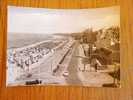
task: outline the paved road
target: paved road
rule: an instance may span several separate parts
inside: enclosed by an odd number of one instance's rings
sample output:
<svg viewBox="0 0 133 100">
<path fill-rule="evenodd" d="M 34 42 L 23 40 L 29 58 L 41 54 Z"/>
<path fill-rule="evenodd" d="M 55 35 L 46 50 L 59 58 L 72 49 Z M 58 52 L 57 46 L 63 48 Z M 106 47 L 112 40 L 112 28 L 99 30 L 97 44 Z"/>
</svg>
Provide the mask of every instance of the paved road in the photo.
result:
<svg viewBox="0 0 133 100">
<path fill-rule="evenodd" d="M 66 83 L 70 85 L 82 85 L 82 83 L 78 76 L 78 59 L 74 57 L 79 54 L 79 49 L 78 48 L 79 44 L 80 43 L 76 42 L 74 48 L 73 47 L 74 51 L 75 52 L 73 52 L 71 61 L 67 69 L 67 70 L 69 74 L 69 76 L 64 79 L 66 79 Z"/>
<path fill-rule="evenodd" d="M 84 66 L 83 62 L 81 61 L 84 59 L 76 56 L 84 56 L 83 49 L 82 51 L 82 46 L 77 42 L 74 49 L 76 50 L 73 53 L 73 55 L 70 63 L 67 70 L 68 70 L 69 75 L 70 76 L 66 77 L 66 83 L 70 85 L 80 85 L 89 86 L 100 87 L 103 85 L 101 84 L 107 83 L 111 83 L 113 82 L 113 78 L 109 75 L 105 73 L 101 73 L 93 71 L 89 72 L 90 71 L 81 71 L 78 69 L 82 69 Z M 86 65 L 87 69 L 88 70 L 90 69 L 90 65 L 88 65 L 90 64 Z"/>
</svg>

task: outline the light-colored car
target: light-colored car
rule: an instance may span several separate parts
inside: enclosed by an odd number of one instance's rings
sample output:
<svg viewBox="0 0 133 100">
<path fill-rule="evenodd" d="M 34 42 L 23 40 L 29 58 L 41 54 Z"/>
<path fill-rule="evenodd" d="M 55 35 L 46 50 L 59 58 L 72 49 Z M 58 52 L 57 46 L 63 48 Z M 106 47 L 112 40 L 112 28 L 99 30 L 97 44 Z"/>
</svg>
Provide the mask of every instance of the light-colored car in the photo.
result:
<svg viewBox="0 0 133 100">
<path fill-rule="evenodd" d="M 68 70 L 67 72 L 66 70 L 63 74 L 64 77 L 67 77 L 69 74 Z"/>
</svg>

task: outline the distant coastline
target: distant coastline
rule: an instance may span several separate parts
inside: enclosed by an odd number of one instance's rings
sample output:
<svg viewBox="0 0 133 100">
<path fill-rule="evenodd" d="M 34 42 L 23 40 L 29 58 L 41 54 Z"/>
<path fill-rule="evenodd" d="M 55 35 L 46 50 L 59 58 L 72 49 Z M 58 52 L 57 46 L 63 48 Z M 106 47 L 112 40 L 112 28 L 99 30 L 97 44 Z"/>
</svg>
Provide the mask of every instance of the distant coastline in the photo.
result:
<svg viewBox="0 0 133 100">
<path fill-rule="evenodd" d="M 17 33 L 8 33 L 7 42 L 8 46 L 7 44 L 8 48 L 7 46 L 8 49 L 13 48 L 17 48 L 25 46 L 39 42 L 51 39 L 53 39 L 53 36 L 48 34 L 30 34 L 22 33 L 24 34 L 19 33 L 21 34 Z"/>
</svg>

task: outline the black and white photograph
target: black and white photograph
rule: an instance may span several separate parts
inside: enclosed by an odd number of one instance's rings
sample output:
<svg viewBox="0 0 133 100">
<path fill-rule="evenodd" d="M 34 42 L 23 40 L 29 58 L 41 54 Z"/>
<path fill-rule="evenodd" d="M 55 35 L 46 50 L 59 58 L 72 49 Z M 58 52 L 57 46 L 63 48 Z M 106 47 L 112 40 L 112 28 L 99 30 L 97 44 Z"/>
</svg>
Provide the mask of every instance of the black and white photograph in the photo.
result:
<svg viewBox="0 0 133 100">
<path fill-rule="evenodd" d="M 117 88 L 121 87 L 120 72 L 121 67 L 120 64 L 120 7 L 116 6 L 100 8 L 82 9 L 48 9 L 42 8 L 22 7 L 8 6 L 8 22 L 7 43 L 6 76 L 6 86 L 37 86 L 39 85 L 44 86 L 48 85 L 71 86 L 76 86 L 99 87 L 110 87 Z"/>
</svg>

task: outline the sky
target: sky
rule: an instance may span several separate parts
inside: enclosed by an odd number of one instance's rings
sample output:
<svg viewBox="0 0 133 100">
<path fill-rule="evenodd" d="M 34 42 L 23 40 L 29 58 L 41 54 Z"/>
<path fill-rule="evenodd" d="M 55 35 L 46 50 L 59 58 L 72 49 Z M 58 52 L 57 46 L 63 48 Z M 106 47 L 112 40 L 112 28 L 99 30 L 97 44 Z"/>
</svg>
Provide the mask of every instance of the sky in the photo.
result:
<svg viewBox="0 0 133 100">
<path fill-rule="evenodd" d="M 18 33 L 16 34 L 25 33 L 44 34 L 63 33 L 72 33 L 81 32 L 88 28 L 92 28 L 95 30 L 97 30 L 103 28 L 107 28 L 114 25 L 120 25 L 120 7 L 118 6 L 109 7 L 105 8 L 85 9 L 71 9 L 67 10 L 59 9 L 61 10 L 53 9 L 35 8 L 22 7 L 8 6 L 8 32 L 11 33 Z"/>
</svg>

